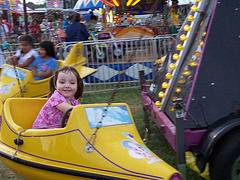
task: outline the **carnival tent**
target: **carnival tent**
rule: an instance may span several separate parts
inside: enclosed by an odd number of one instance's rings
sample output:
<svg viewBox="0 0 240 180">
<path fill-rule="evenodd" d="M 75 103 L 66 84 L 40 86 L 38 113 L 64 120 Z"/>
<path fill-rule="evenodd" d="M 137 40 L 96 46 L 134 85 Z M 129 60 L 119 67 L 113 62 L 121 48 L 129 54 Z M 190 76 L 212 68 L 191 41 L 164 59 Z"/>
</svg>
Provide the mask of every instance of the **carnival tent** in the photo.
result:
<svg viewBox="0 0 240 180">
<path fill-rule="evenodd" d="M 103 8 L 103 2 L 100 0 L 78 0 L 73 9 L 77 11 L 83 11 L 92 10 L 96 9 Z"/>
<path fill-rule="evenodd" d="M 10 5 L 9 7 L 9 1 L 1 0 L 0 1 L 0 10 L 9 10 Z"/>
<path fill-rule="evenodd" d="M 23 4 L 18 3 L 18 5 L 16 6 L 11 6 L 10 8 L 11 12 L 16 13 L 23 13 L 24 10 L 23 5 Z M 32 11 L 32 9 L 27 7 L 26 8 L 27 12 L 30 11 Z"/>
</svg>

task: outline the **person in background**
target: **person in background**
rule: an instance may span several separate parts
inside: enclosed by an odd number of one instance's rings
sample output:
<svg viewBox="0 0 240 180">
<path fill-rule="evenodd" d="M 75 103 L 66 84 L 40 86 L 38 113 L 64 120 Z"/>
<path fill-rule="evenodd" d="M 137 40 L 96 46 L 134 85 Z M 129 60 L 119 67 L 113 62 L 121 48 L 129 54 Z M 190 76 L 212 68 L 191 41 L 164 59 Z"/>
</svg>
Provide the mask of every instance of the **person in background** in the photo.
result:
<svg viewBox="0 0 240 180">
<path fill-rule="evenodd" d="M 30 31 L 33 38 L 35 42 L 40 42 L 41 40 L 41 29 L 39 25 L 37 20 L 35 18 L 30 26 L 29 24 Z"/>
<path fill-rule="evenodd" d="M 6 61 L 9 63 L 17 66 L 23 68 L 30 70 L 32 70 L 32 63 L 34 60 L 38 55 L 38 54 L 33 48 L 33 40 L 31 36 L 29 35 L 23 35 L 19 37 L 20 48 L 16 53 L 14 56 L 10 56 Z"/>
<path fill-rule="evenodd" d="M 34 80 L 41 80 L 46 78 L 52 76 L 54 72 L 57 68 L 57 62 L 55 58 L 55 52 L 53 43 L 49 41 L 44 41 L 39 44 L 39 56 L 34 60 L 32 65 L 33 65 L 32 73 L 34 77 Z"/>
<path fill-rule="evenodd" d="M 97 30 L 95 29 L 96 27 L 96 25 L 98 21 L 98 16 L 97 16 L 93 14 L 90 15 L 90 20 L 86 25 L 89 31 L 94 32 Z"/>
<path fill-rule="evenodd" d="M 5 43 L 6 39 L 6 35 L 7 37 L 6 33 L 6 29 L 2 22 L 1 16 L 0 18 L 0 68 L 2 68 L 2 65 L 5 64 L 5 60 L 3 55 L 2 52 L 2 45 Z"/>
<path fill-rule="evenodd" d="M 80 77 L 76 69 L 71 66 L 64 66 L 55 72 L 54 76 L 51 78 L 50 83 L 50 89 L 49 98 L 48 100 L 39 113 L 34 123 L 33 124 L 32 128 L 37 128 L 41 127 L 50 128 L 58 128 L 62 126 L 60 126 L 62 117 L 64 112 L 65 112 L 69 109 L 79 104 L 78 99 L 82 97 L 83 91 L 83 81 Z"/>
<path fill-rule="evenodd" d="M 73 20 L 72 24 L 68 26 L 67 31 L 67 42 L 82 41 L 86 41 L 88 39 L 89 35 L 88 30 L 87 32 L 86 26 L 82 23 L 80 23 L 81 17 L 79 16 L 81 15 L 77 13 L 73 15 Z"/>
<path fill-rule="evenodd" d="M 7 28 L 8 31 L 7 36 L 10 36 L 12 29 L 12 25 L 8 23 L 8 20 L 3 20 L 3 24 L 5 24 L 6 25 L 8 29 Z"/>
<path fill-rule="evenodd" d="M 70 19 L 68 18 L 66 18 L 63 23 L 63 29 L 66 31 L 70 23 Z"/>
</svg>

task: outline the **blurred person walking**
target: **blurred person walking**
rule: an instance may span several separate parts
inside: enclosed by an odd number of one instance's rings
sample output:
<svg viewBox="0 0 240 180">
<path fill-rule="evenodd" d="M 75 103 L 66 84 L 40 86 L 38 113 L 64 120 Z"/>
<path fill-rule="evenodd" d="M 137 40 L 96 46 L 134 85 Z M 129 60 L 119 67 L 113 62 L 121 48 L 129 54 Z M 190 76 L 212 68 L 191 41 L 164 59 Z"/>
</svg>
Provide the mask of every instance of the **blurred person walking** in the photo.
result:
<svg viewBox="0 0 240 180">
<path fill-rule="evenodd" d="M 8 28 L 2 23 L 2 19 L 0 16 L 0 68 L 2 68 L 2 65 L 5 64 L 5 60 L 3 54 L 3 50 L 2 52 L 3 48 L 3 44 L 5 43 L 7 36 Z"/>
<path fill-rule="evenodd" d="M 89 34 L 86 27 L 83 23 L 80 23 L 81 17 L 79 16 L 81 15 L 77 13 L 73 15 L 73 20 L 72 24 L 68 26 L 67 31 L 67 42 L 82 41 L 86 41 L 88 39 L 89 35 Z"/>
</svg>

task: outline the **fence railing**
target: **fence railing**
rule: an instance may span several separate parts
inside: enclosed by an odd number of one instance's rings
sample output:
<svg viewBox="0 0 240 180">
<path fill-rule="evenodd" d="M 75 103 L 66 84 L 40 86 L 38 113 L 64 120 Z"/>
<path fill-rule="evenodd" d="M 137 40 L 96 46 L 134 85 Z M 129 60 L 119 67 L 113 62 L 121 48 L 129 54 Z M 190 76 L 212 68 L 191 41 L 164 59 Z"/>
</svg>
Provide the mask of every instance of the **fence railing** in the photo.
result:
<svg viewBox="0 0 240 180">
<path fill-rule="evenodd" d="M 84 50 L 84 55 L 87 59 L 87 63 L 86 66 L 97 69 L 97 72 L 89 76 L 84 79 L 85 87 L 84 92 L 88 93 L 104 91 L 109 91 L 114 89 L 116 84 L 120 81 L 120 89 L 134 88 L 139 87 L 139 82 L 138 71 L 144 70 L 146 79 L 150 81 L 153 77 L 153 65 L 156 60 L 171 51 L 171 41 L 173 40 L 173 36 L 169 35 L 159 36 L 152 38 L 140 38 L 118 39 L 103 40 L 87 41 L 83 42 Z M 56 47 L 58 59 L 65 59 L 68 54 L 75 43 L 70 43 L 62 42 L 64 43 L 57 44 Z M 3 52 L 5 57 L 12 54 L 17 49 L 17 45 L 12 46 L 14 47 L 10 47 L 13 51 L 9 51 Z"/>
<path fill-rule="evenodd" d="M 90 42 L 84 42 L 85 56 L 88 61 L 87 66 L 97 69 L 97 72 L 89 76 L 84 79 L 85 85 L 85 92 L 87 93 L 103 91 L 108 91 L 113 90 L 118 82 L 120 81 L 120 89 L 134 88 L 139 87 L 139 78 L 138 71 L 144 70 L 145 74 L 145 78 L 148 80 L 152 80 L 153 76 L 153 65 L 156 60 L 161 57 L 167 54 L 171 49 L 171 45 L 170 41 L 174 38 L 171 36 L 158 36 L 160 37 L 148 38 L 138 38 L 126 39 L 110 40 Z"/>
</svg>

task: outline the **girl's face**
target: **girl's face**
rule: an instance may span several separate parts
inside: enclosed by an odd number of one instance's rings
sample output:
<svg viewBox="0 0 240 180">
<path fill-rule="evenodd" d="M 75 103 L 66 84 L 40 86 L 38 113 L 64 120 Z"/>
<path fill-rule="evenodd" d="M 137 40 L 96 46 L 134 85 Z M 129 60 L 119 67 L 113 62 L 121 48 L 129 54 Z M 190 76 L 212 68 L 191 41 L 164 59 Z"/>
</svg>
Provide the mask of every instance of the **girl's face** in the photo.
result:
<svg viewBox="0 0 240 180">
<path fill-rule="evenodd" d="M 39 55 L 43 58 L 47 56 L 47 52 L 46 52 L 45 48 L 40 47 L 39 50 Z"/>
<path fill-rule="evenodd" d="M 59 72 L 58 77 L 56 83 L 56 90 L 58 90 L 58 92 L 64 96 L 66 100 L 70 100 L 68 99 L 73 98 L 77 91 L 77 79 L 75 75 L 71 72 Z"/>
<path fill-rule="evenodd" d="M 23 53 L 27 53 L 28 52 L 32 49 L 32 45 L 26 41 L 21 41 L 20 44 L 20 48 Z"/>
<path fill-rule="evenodd" d="M 36 20 L 34 20 L 33 23 L 33 25 L 37 25 L 38 24 Z"/>
<path fill-rule="evenodd" d="M 93 19 L 90 21 L 94 24 L 98 23 L 97 22 L 97 20 Z"/>
</svg>

